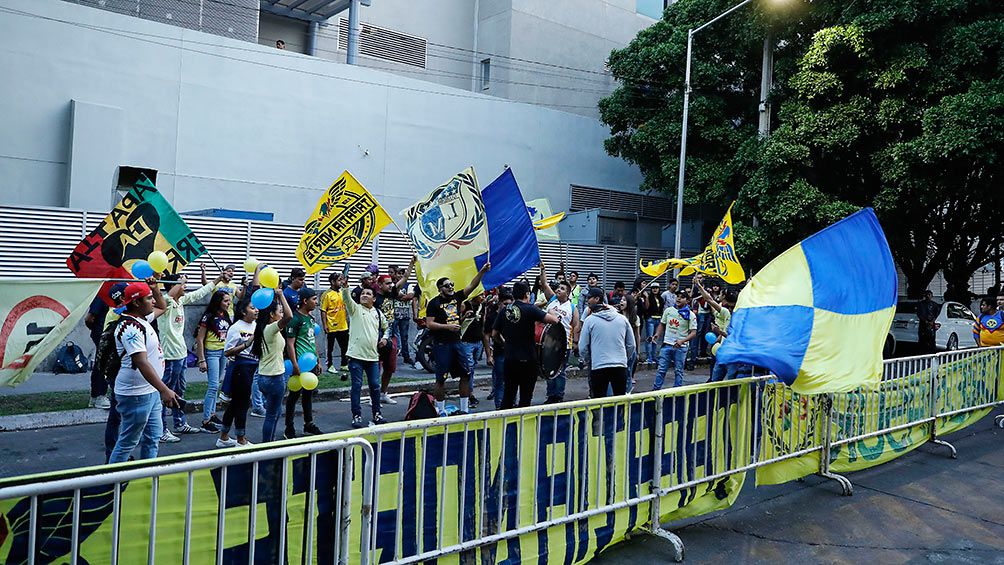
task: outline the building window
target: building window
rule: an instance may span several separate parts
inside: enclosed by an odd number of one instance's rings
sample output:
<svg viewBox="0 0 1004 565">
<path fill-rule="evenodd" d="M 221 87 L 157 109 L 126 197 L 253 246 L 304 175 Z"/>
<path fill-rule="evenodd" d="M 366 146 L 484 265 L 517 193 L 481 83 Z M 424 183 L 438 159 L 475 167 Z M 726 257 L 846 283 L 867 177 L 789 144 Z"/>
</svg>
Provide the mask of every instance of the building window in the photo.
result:
<svg viewBox="0 0 1004 565">
<path fill-rule="evenodd" d="M 673 0 L 636 0 L 636 13 L 658 20 L 662 18 L 664 10 Z"/>
<path fill-rule="evenodd" d="M 491 62 L 490 58 L 486 58 L 481 61 L 480 66 L 480 77 L 481 87 L 483 91 L 489 89 L 490 83 L 491 66 Z"/>
</svg>

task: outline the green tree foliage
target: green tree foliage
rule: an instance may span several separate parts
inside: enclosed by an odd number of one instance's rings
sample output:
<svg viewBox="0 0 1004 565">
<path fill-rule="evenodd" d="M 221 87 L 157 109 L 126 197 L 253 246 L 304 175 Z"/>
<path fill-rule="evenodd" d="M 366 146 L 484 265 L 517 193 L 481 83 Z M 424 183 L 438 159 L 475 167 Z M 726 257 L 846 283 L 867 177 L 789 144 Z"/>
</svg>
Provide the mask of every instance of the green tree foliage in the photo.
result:
<svg viewBox="0 0 1004 565">
<path fill-rule="evenodd" d="M 882 220 L 895 257 L 908 279 L 908 294 L 918 295 L 943 268 L 953 293 L 960 297 L 973 270 L 990 261 L 1000 240 L 1000 212 L 1004 207 L 1000 171 L 1004 134 L 1004 3 L 991 0 L 875 0 L 863 2 L 789 0 L 789 4 L 768 12 L 766 2 L 749 12 L 734 14 L 696 35 L 687 173 L 687 201 L 723 205 L 738 196 L 736 231 L 744 258 L 754 267 L 811 233 L 862 206 L 874 206 Z M 642 33 L 625 49 L 612 53 L 609 66 L 624 85 L 600 104 L 601 115 L 612 131 L 606 150 L 639 165 L 646 177 L 644 188 L 674 193 L 677 175 L 686 30 L 712 18 L 732 4 L 715 0 L 682 0 L 668 9 L 664 19 Z M 779 42 L 775 52 L 775 87 L 771 94 L 777 125 L 766 143 L 756 138 L 761 42 L 769 24 Z"/>
</svg>

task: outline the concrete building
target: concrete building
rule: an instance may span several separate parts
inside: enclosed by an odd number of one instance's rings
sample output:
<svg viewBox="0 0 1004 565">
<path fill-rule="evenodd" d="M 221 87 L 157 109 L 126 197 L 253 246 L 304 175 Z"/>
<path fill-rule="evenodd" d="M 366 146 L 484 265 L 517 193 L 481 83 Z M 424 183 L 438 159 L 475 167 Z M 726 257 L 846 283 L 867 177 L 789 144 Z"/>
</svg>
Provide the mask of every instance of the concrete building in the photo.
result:
<svg viewBox="0 0 1004 565">
<path fill-rule="evenodd" d="M 175 0 L 0 0 L 0 28 L 6 40 L 0 50 L 0 69 L 14 87 L 0 90 L 5 126 L 0 129 L 0 204 L 107 210 L 139 171 L 154 175 L 159 188 L 178 210 L 231 209 L 272 213 L 276 222 L 298 223 L 340 171 L 348 169 L 394 214 L 467 165 L 474 165 L 483 186 L 510 165 L 527 199 L 548 196 L 555 211 L 606 208 L 641 216 L 656 230 L 668 220 L 666 202 L 644 208 L 641 203 L 665 200 L 638 193 L 641 176 L 637 169 L 602 150 L 607 129 L 593 117 L 543 105 L 546 90 L 488 79 L 488 89 L 472 88 L 470 75 L 463 81 L 400 72 L 405 65 L 362 54 L 361 59 L 389 67 L 381 70 L 296 53 L 297 38 L 288 35 L 286 51 L 250 41 L 268 38 L 272 16 L 250 8 L 246 0 L 176 0 L 181 12 L 170 7 Z M 377 0 L 360 12 L 405 34 L 428 26 L 427 44 L 451 45 L 466 36 L 466 46 L 487 45 L 516 57 L 529 55 L 527 41 L 509 30 L 518 29 L 544 43 L 569 50 L 575 37 L 598 33 L 601 21 L 621 19 L 622 44 L 650 19 L 634 13 L 634 0 L 589 1 L 578 24 L 568 18 L 577 2 L 558 2 L 547 15 L 533 11 L 536 3 L 445 0 L 393 4 L 405 11 L 395 15 L 388 0 Z M 598 65 L 617 41 L 595 37 L 592 56 L 576 53 Z M 339 39 L 326 44 L 323 27 L 315 42 L 336 59 Z M 492 77 L 520 78 L 501 64 L 489 71 Z M 572 105 L 596 103 L 574 98 L 572 91 L 561 91 L 560 99 Z M 564 26 L 571 30 L 563 39 L 547 32 Z M 470 33 L 456 31 L 464 20 Z M 521 98 L 537 99 L 535 104 L 514 101 Z M 653 242 L 658 234 L 640 237 Z"/>
</svg>

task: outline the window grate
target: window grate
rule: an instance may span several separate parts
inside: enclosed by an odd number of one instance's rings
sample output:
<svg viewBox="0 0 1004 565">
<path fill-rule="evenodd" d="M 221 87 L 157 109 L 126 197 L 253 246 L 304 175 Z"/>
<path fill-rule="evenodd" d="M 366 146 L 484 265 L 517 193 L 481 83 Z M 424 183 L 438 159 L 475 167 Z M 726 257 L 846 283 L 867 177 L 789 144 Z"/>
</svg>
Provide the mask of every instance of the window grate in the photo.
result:
<svg viewBox="0 0 1004 565">
<path fill-rule="evenodd" d="M 425 69 L 427 62 L 427 41 L 423 38 L 405 34 L 392 30 L 361 22 L 360 29 L 359 51 L 361 55 L 414 66 Z M 344 18 L 339 18 L 338 49 L 348 51 L 348 20 Z"/>
</svg>

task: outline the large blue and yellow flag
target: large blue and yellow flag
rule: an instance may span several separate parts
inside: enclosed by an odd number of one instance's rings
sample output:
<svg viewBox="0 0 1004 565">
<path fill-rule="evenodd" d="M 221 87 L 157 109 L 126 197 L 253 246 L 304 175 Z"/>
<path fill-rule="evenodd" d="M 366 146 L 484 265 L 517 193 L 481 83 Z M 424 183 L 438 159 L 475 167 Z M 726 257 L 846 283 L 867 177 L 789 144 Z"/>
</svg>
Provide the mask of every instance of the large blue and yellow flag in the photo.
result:
<svg viewBox="0 0 1004 565">
<path fill-rule="evenodd" d="M 441 277 L 450 277 L 459 288 L 463 288 L 489 259 L 492 266 L 482 279 L 481 283 L 475 290 L 475 294 L 506 284 L 539 264 L 540 260 L 539 248 L 532 220 L 527 212 L 526 205 L 511 169 L 507 169 L 481 192 L 487 218 L 489 246 L 489 251 L 472 258 L 429 269 L 416 264 L 416 273 L 425 298 L 430 299 L 439 293 L 434 282 Z"/>
<path fill-rule="evenodd" d="M 880 382 L 882 371 L 882 349 L 893 318 L 898 291 L 896 270 L 886 238 L 873 211 L 866 208 L 820 231 L 778 256 L 752 278 L 739 296 L 728 337 L 720 347 L 716 358 L 719 363 L 747 363 L 767 368 L 798 393 L 847 392 L 862 386 L 873 388 Z"/>
</svg>

